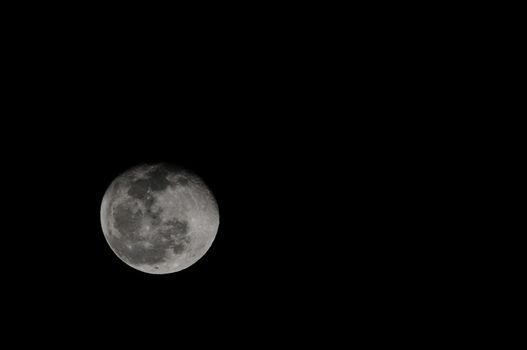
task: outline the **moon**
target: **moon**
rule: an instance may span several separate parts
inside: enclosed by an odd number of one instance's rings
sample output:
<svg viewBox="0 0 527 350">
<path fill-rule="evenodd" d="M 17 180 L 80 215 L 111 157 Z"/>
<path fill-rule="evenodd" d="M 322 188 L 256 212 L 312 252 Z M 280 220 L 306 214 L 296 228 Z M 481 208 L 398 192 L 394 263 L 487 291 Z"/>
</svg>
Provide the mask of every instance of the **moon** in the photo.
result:
<svg viewBox="0 0 527 350">
<path fill-rule="evenodd" d="M 165 163 L 157 164 L 142 164 L 127 170 L 116 178 L 108 187 L 102 201 L 100 215 L 102 229 L 107 242 L 115 254 L 128 265 L 142 272 L 153 274 L 166 274 L 180 271 L 192 265 L 202 258 L 211 246 L 216 236 L 219 225 L 219 213 L 217 203 L 213 195 L 201 178 L 186 169 Z"/>
</svg>

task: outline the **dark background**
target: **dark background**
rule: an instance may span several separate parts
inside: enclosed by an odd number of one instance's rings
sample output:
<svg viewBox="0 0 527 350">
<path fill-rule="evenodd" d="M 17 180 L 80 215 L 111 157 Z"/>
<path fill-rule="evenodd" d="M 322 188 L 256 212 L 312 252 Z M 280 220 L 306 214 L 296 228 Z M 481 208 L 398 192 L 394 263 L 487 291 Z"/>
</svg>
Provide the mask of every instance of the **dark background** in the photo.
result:
<svg viewBox="0 0 527 350">
<path fill-rule="evenodd" d="M 26 186 L 15 198 L 22 229 L 14 254 L 25 256 L 10 272 L 16 282 L 11 284 L 16 300 L 25 300 L 18 316 L 56 324 L 80 335 L 86 330 L 73 325 L 86 319 L 96 319 L 97 328 L 115 328 L 117 332 L 154 332 L 177 325 L 178 331 L 187 334 L 209 332 L 228 337 L 223 329 L 259 337 L 264 329 L 272 329 L 270 341 L 282 333 L 291 339 L 302 336 L 303 329 L 322 328 L 327 318 L 330 331 L 338 332 L 346 325 L 332 319 L 334 313 L 366 313 L 361 322 L 366 326 L 387 303 L 386 295 L 396 299 L 393 289 L 403 281 L 405 272 L 394 267 L 394 262 L 406 259 L 405 255 L 394 256 L 394 241 L 398 246 L 403 241 L 384 228 L 399 220 L 391 210 L 396 203 L 381 199 L 390 191 L 385 175 L 390 166 L 384 143 L 379 143 L 380 127 L 338 114 L 332 102 L 332 93 L 311 86 L 286 88 L 255 74 L 255 82 L 247 88 L 225 80 L 225 85 L 212 91 L 172 92 L 167 83 L 150 88 L 156 81 L 141 80 L 130 89 L 121 84 L 117 89 L 92 82 L 75 93 L 61 86 L 60 94 L 42 93 L 43 98 L 36 98 L 32 112 L 46 111 L 46 115 L 16 127 L 18 148 L 11 158 L 15 179 Z M 100 204 L 107 187 L 121 172 L 139 163 L 157 161 L 173 162 L 188 168 L 202 177 L 216 197 L 220 213 L 220 227 L 213 245 L 204 257 L 186 270 L 170 275 L 150 275 L 134 270 L 118 259 L 107 244 L 100 226 Z M 111 98 L 100 100 L 89 91 L 106 92 Z M 270 97 L 270 93 L 287 95 L 286 100 Z M 355 113 L 366 113 L 357 104 Z"/>
<path fill-rule="evenodd" d="M 281 87 L 279 83 L 253 72 L 250 85 L 238 84 L 239 76 L 230 74 L 214 87 L 206 87 L 212 79 L 197 75 L 167 77 L 168 81 L 183 87 L 174 90 L 171 83 L 149 78 L 127 83 L 124 76 L 118 85 L 108 87 L 108 80 L 77 72 L 74 85 L 63 84 L 64 75 L 51 74 L 41 80 L 42 86 L 33 88 L 30 100 L 21 99 L 16 119 L 4 132 L 12 134 L 12 152 L 6 152 L 16 202 L 12 220 L 21 232 L 10 255 L 25 255 L 9 271 L 11 291 L 15 300 L 24 300 L 17 314 L 24 323 L 27 318 L 68 328 L 86 319 L 96 317 L 97 327 L 123 329 L 130 333 L 139 325 L 147 329 L 177 325 L 181 332 L 190 332 L 194 327 L 217 328 L 231 318 L 239 331 L 259 333 L 264 318 L 272 317 L 274 327 L 287 329 L 288 322 L 300 322 L 312 312 L 325 311 L 352 277 L 337 271 L 346 271 L 353 256 L 338 253 L 351 237 L 354 225 L 350 217 L 348 193 L 355 189 L 341 171 L 356 162 L 345 147 L 350 133 L 325 120 L 332 106 L 320 95 L 308 102 L 314 94 L 299 87 Z M 220 227 L 213 246 L 203 258 L 188 269 L 170 275 L 150 275 L 137 271 L 120 261 L 107 244 L 100 226 L 100 206 L 103 195 L 111 181 L 123 171 L 139 163 L 159 161 L 172 162 L 192 170 L 204 179 L 217 199 L 220 212 Z M 105 66 L 100 75 L 110 74 L 113 70 Z M 197 79 L 200 86 L 191 88 Z"/>
<path fill-rule="evenodd" d="M 157 340 L 166 345 L 234 342 L 276 346 L 276 339 L 320 341 L 327 346 L 340 335 L 393 327 L 408 315 L 408 305 L 417 305 L 412 314 L 417 322 L 432 306 L 440 308 L 445 300 L 429 297 L 443 288 L 436 264 L 444 263 L 446 257 L 433 261 L 438 246 L 448 243 L 454 231 L 434 215 L 463 215 L 449 207 L 433 213 L 427 199 L 449 195 L 448 181 L 459 174 L 442 166 L 447 159 L 444 146 L 463 134 L 463 126 L 454 120 L 453 134 L 440 134 L 445 120 L 445 97 L 424 87 L 444 73 L 426 59 L 435 55 L 434 48 L 419 46 L 419 56 L 409 55 L 413 46 L 375 26 L 356 24 L 353 38 L 339 36 L 342 22 L 331 21 L 332 35 L 324 35 L 315 27 L 293 27 L 271 33 L 265 28 L 246 32 L 243 26 L 221 32 L 190 27 L 176 39 L 127 31 L 94 32 L 91 25 L 71 33 L 66 25 L 44 31 L 32 30 L 20 40 L 13 36 L 5 69 L 4 116 L 1 128 L 6 200 L 5 224 L 8 240 L 3 251 L 5 300 L 11 304 L 10 325 L 17 329 L 40 330 L 45 340 L 65 339 L 64 333 L 88 340 L 104 335 L 137 342 Z M 100 204 L 107 187 L 116 176 L 140 162 L 172 162 L 188 168 L 202 177 L 216 197 L 220 213 L 220 227 L 213 245 L 204 257 L 186 270 L 170 275 L 149 275 L 132 269 L 119 260 L 107 245 L 100 224 Z"/>
</svg>

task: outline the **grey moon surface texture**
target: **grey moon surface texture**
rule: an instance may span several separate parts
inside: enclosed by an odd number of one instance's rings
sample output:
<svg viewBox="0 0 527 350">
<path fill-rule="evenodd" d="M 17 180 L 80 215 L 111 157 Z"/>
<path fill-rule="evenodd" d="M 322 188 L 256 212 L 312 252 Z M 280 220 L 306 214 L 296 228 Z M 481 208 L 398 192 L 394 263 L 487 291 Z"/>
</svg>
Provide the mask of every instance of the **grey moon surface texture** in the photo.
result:
<svg viewBox="0 0 527 350">
<path fill-rule="evenodd" d="M 153 274 L 166 274 L 180 271 L 192 265 L 204 256 L 213 243 L 219 227 L 219 212 L 217 202 L 205 183 L 196 174 L 169 164 L 162 163 L 139 165 L 124 172 L 111 183 L 103 197 L 100 214 L 102 229 L 106 239 L 113 252 L 126 264 L 142 272 Z"/>
</svg>

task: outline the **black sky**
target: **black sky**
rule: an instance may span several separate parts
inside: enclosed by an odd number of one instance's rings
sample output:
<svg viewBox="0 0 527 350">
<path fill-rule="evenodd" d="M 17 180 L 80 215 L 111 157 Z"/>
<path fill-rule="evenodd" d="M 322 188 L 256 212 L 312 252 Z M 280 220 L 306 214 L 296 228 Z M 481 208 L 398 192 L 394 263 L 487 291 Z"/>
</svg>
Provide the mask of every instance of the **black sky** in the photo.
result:
<svg viewBox="0 0 527 350">
<path fill-rule="evenodd" d="M 322 123 L 323 115 L 310 108 L 298 107 L 306 97 L 283 90 L 287 102 L 276 96 L 278 87 L 273 83 L 254 91 L 227 83 L 225 88 L 216 87 L 213 91 L 194 91 L 191 98 L 166 84 L 152 91 L 144 86 L 138 90 L 109 87 L 103 81 L 91 83 L 81 90 L 71 90 L 64 86 L 51 88 L 56 92 L 41 91 L 35 100 L 22 107 L 18 121 L 7 130 L 14 135 L 12 147 L 17 151 L 6 155 L 15 182 L 24 184 L 23 195 L 15 196 L 15 222 L 21 222 L 14 256 L 19 255 L 19 248 L 30 257 L 18 262 L 9 274 L 15 279 L 13 293 L 29 300 L 24 309 L 39 314 L 57 313 L 63 317 L 76 319 L 79 315 L 115 313 L 124 317 L 159 317 L 165 313 L 192 318 L 205 314 L 209 322 L 220 322 L 219 314 L 232 313 L 245 318 L 264 313 L 304 308 L 304 297 L 326 289 L 336 267 L 328 258 L 335 259 L 330 252 L 336 241 L 350 234 L 344 230 L 333 231 L 341 203 L 323 198 L 345 196 L 347 183 L 340 183 L 333 162 L 347 162 L 344 149 L 337 149 L 341 135 L 332 133 Z M 128 267 L 117 258 L 108 246 L 101 230 L 99 213 L 102 196 L 113 179 L 126 169 L 141 162 L 170 162 L 184 166 L 202 177 L 216 197 L 220 212 L 220 228 L 212 248 L 198 263 L 179 273 L 160 276 L 147 275 Z M 45 111 L 45 117 L 24 121 L 23 115 Z M 138 304 L 149 304 L 148 309 L 138 309 Z"/>
<path fill-rule="evenodd" d="M 322 56 L 283 43 L 278 56 L 250 45 L 237 56 L 209 55 L 187 55 L 173 65 L 174 56 L 159 55 L 137 69 L 138 61 L 111 44 L 105 56 L 72 44 L 67 56 L 42 57 L 34 63 L 31 55 L 22 55 L 5 98 L 11 106 L 2 131 L 3 162 L 7 197 L 6 228 L 14 242 L 5 245 L 5 286 L 17 309 L 12 318 L 47 323 L 53 314 L 59 326 L 74 329 L 76 324 L 96 317 L 95 328 L 127 333 L 154 331 L 175 324 L 177 335 L 203 327 L 207 330 L 232 326 L 218 336 L 244 332 L 265 343 L 265 329 L 272 329 L 270 340 L 283 333 L 294 339 L 336 314 L 377 309 L 396 294 L 405 273 L 394 262 L 406 261 L 398 246 L 408 250 L 412 242 L 397 235 L 404 228 L 386 229 L 399 224 L 398 210 L 406 197 L 405 181 L 419 181 L 419 174 L 406 172 L 421 155 L 404 133 L 413 126 L 390 116 L 400 100 L 383 94 L 382 69 L 367 70 L 368 56 L 353 63 L 339 62 L 340 53 L 325 61 Z M 125 170 L 140 163 L 162 161 L 182 165 L 202 177 L 216 197 L 220 213 L 220 227 L 213 246 L 201 260 L 182 272 L 160 276 L 148 275 L 124 265 L 109 248 L 101 230 L 99 213 L 102 198 L 110 182 Z M 42 45 L 41 52 L 56 52 L 52 45 Z M 332 328 L 347 327 L 341 322 Z M 363 313 L 375 318 L 375 312 Z"/>
</svg>

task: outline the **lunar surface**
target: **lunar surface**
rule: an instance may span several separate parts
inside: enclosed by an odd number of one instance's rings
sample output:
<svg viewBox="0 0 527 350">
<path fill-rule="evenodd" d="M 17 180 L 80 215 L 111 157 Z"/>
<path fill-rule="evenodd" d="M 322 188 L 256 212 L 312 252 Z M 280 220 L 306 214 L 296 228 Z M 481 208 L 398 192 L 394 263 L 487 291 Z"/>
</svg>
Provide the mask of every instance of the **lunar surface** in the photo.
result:
<svg viewBox="0 0 527 350">
<path fill-rule="evenodd" d="M 212 194 L 204 182 L 195 174 L 168 164 L 150 164 L 135 167 L 118 176 L 110 185 L 104 196 L 101 207 L 101 225 L 107 241 L 114 253 L 124 262 L 135 269 L 152 274 L 165 274 L 180 271 L 192 265 L 202 257 L 210 247 L 216 235 L 219 224 L 219 214 L 217 204 Z"/>
</svg>

